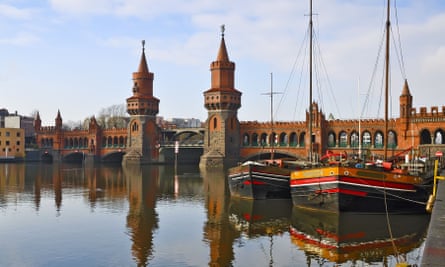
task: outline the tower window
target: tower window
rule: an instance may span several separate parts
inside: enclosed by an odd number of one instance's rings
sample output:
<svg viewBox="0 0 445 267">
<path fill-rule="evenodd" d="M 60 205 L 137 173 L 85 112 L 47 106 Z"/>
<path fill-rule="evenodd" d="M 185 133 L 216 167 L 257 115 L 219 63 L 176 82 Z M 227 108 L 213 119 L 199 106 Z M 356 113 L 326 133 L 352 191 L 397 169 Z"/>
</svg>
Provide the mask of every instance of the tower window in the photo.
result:
<svg viewBox="0 0 445 267">
<path fill-rule="evenodd" d="M 214 118 L 213 121 L 213 128 L 216 129 L 217 127 L 217 118 Z"/>
<path fill-rule="evenodd" d="M 133 131 L 138 131 L 138 125 L 135 121 L 132 126 L 132 131 L 135 132 Z"/>
</svg>

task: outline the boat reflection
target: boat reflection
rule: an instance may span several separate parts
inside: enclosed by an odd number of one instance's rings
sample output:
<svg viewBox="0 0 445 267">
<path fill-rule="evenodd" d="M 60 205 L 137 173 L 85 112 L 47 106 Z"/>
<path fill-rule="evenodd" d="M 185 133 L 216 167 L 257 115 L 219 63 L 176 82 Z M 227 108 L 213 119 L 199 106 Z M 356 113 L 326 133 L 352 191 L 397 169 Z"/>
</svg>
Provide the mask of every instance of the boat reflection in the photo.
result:
<svg viewBox="0 0 445 267">
<path fill-rule="evenodd" d="M 238 231 L 250 238 L 254 238 L 260 236 L 268 236 L 280 234 L 288 231 L 292 209 L 292 201 L 288 199 L 250 200 L 248 199 L 232 198 L 230 202 L 229 213 L 229 218 L 230 222 L 236 229 Z"/>
<path fill-rule="evenodd" d="M 327 261 L 339 263 L 355 262 L 359 261 L 367 263 L 386 263 L 390 257 L 395 257 L 397 260 L 420 246 L 425 238 L 430 216 L 428 215 L 389 214 L 388 217 L 384 214 L 340 213 L 322 213 L 310 210 L 293 207 L 290 231 L 291 240 L 298 248 L 305 252 L 309 267 L 311 261 Z"/>
</svg>

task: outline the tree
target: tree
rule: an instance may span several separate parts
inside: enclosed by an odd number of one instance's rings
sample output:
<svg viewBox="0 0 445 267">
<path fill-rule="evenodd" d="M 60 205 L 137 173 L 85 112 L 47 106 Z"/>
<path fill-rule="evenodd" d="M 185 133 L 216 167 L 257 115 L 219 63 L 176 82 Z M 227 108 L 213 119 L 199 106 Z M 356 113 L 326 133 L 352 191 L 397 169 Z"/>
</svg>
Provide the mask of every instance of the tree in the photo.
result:
<svg viewBox="0 0 445 267">
<path fill-rule="evenodd" d="M 105 108 L 102 108 L 99 113 L 97 119 L 98 124 L 103 128 L 126 128 L 128 121 L 128 117 L 126 114 L 126 106 L 125 104 L 121 104 L 119 105 L 113 105 L 109 107 Z"/>
</svg>

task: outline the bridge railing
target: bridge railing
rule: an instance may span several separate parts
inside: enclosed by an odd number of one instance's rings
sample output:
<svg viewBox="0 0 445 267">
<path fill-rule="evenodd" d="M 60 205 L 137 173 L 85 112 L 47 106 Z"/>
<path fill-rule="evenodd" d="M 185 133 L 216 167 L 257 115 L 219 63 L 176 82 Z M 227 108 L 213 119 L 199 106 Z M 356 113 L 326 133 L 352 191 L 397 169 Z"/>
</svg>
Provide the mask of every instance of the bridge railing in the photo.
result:
<svg viewBox="0 0 445 267">
<path fill-rule="evenodd" d="M 180 147 L 189 146 L 203 146 L 203 141 L 201 140 L 197 141 L 195 140 L 193 141 L 189 141 L 181 142 L 180 140 L 179 145 Z M 176 143 L 176 141 L 164 141 L 160 143 L 161 148 L 162 147 L 175 147 Z"/>
</svg>

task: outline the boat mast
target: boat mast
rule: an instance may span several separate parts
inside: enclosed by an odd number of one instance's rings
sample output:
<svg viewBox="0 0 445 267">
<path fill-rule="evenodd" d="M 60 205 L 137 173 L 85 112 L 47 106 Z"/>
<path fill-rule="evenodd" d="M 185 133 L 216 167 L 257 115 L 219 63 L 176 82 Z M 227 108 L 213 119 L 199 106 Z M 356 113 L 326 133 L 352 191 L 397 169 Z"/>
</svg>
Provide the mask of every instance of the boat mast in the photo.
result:
<svg viewBox="0 0 445 267">
<path fill-rule="evenodd" d="M 357 100 L 358 104 L 359 122 L 358 123 L 358 146 L 359 148 L 358 153 L 358 157 L 361 161 L 362 157 L 362 149 L 361 132 L 361 113 L 360 109 L 361 105 L 360 100 L 360 80 L 358 77 L 358 97 L 357 95 L 358 102 Z"/>
<path fill-rule="evenodd" d="M 385 124 L 384 143 L 383 141 L 384 149 L 384 158 L 385 162 L 387 159 L 387 155 L 388 135 L 388 108 L 389 86 L 389 56 L 390 44 L 389 40 L 390 36 L 390 0 L 388 0 L 387 3 L 387 11 L 386 32 L 386 45 L 385 66 L 385 116 L 384 121 L 385 119 Z"/>
<path fill-rule="evenodd" d="M 273 109 L 273 75 L 271 71 L 270 76 L 270 101 L 271 101 L 270 105 L 270 109 L 271 127 L 271 160 L 275 159 L 274 158 L 274 150 L 275 136 L 274 132 Z"/>
<path fill-rule="evenodd" d="M 309 18 L 310 16 L 309 25 L 309 56 L 309 159 L 312 163 L 313 156 L 312 155 L 313 151 L 312 130 L 312 51 L 313 31 L 312 10 L 312 0 L 310 0 L 310 11 Z"/>
</svg>

